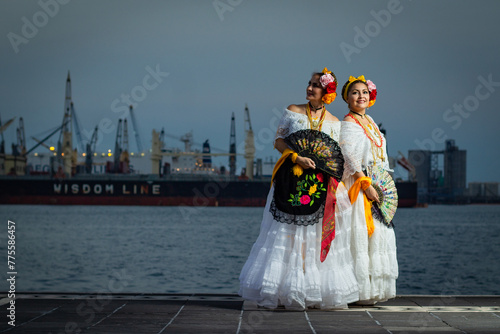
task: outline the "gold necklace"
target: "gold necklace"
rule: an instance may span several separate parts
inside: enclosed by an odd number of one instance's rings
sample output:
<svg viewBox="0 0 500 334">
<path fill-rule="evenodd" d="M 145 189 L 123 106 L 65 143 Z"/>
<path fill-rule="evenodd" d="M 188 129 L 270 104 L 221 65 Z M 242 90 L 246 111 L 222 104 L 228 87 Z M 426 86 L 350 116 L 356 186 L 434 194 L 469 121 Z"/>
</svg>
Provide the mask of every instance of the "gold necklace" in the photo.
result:
<svg viewBox="0 0 500 334">
<path fill-rule="evenodd" d="M 316 130 L 321 131 L 322 125 L 326 115 L 326 109 L 323 104 L 322 111 L 322 113 L 318 121 L 312 119 L 310 105 L 309 107 L 309 102 L 306 106 L 306 111 L 308 119 L 310 124 L 310 128 L 313 130 Z"/>
<path fill-rule="evenodd" d="M 375 137 L 362 122 L 357 119 L 353 114 L 358 114 L 354 112 L 347 114 L 356 121 L 355 122 L 361 126 L 366 136 L 367 136 L 371 143 L 372 154 L 374 158 L 374 165 L 377 157 L 384 163 L 385 159 L 383 149 L 383 139 L 382 135 L 374 123 L 370 118 L 366 118 L 370 124 L 369 125 L 370 129 L 374 128 L 379 137 L 380 143 L 375 142 Z"/>
</svg>

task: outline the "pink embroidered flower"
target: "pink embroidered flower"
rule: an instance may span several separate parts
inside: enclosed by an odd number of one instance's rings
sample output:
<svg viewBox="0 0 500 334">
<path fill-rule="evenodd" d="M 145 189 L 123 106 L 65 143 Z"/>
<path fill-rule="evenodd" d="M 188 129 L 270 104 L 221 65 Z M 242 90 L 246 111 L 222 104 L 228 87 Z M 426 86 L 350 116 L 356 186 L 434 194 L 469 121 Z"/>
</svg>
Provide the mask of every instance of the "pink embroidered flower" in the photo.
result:
<svg viewBox="0 0 500 334">
<path fill-rule="evenodd" d="M 303 205 L 305 205 L 309 204 L 311 200 L 309 196 L 310 195 L 303 195 L 300 199 L 300 203 Z"/>
<path fill-rule="evenodd" d="M 319 182 L 323 182 L 324 178 L 323 179 L 323 174 L 321 173 L 319 173 L 315 176 L 318 178 Z"/>
<path fill-rule="evenodd" d="M 368 89 L 370 92 L 376 90 L 376 86 L 371 80 L 367 80 L 366 83 L 368 87 Z"/>
<path fill-rule="evenodd" d="M 320 82 L 323 88 L 327 87 L 327 86 L 330 82 L 334 82 L 335 81 L 333 76 L 329 73 L 325 74 L 320 77 Z"/>
</svg>

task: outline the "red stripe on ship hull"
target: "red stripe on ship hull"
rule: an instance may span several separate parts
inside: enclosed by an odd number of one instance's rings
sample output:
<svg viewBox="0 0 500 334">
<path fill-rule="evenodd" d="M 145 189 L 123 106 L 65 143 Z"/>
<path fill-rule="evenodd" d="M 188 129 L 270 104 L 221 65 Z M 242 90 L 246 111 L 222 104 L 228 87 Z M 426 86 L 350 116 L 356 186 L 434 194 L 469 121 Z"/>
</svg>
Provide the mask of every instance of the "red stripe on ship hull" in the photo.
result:
<svg viewBox="0 0 500 334">
<path fill-rule="evenodd" d="M 265 206 L 265 198 L 246 198 L 242 199 L 220 198 L 219 199 L 206 197 L 202 198 L 190 197 L 171 197 L 131 196 L 97 196 L 93 197 L 89 196 L 42 196 L 25 195 L 19 196 L 0 197 L 0 203 L 9 204 L 30 204 L 53 205 L 127 205 L 156 206 L 241 206 L 258 207 Z"/>
</svg>

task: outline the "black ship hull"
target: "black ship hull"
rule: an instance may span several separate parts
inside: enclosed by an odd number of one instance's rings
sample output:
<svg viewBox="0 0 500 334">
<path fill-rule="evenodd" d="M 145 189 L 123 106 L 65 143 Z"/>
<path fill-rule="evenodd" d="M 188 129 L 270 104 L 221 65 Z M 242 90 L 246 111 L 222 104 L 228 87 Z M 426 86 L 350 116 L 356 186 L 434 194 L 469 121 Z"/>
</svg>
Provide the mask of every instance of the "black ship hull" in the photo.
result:
<svg viewBox="0 0 500 334">
<path fill-rule="evenodd" d="M 56 179 L 47 177 L 19 176 L 5 177 L 0 179 L 0 204 L 43 204 L 66 205 L 136 205 L 171 206 L 264 206 L 270 187 L 270 179 L 248 180 L 243 180 L 215 177 L 204 177 L 180 179 L 168 179 L 144 177 L 96 177 L 86 178 L 80 177 L 69 179 Z M 416 182 L 396 182 L 399 198 L 399 207 L 414 207 L 417 202 L 417 193 Z"/>
</svg>

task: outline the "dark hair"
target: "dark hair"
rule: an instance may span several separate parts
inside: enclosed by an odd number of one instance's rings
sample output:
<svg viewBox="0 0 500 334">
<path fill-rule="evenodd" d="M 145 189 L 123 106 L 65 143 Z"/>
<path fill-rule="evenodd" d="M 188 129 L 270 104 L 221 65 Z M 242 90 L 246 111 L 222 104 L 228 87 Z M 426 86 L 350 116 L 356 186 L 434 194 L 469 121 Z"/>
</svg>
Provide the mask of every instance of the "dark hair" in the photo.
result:
<svg viewBox="0 0 500 334">
<path fill-rule="evenodd" d="M 316 76 L 316 75 L 320 77 L 324 75 L 322 72 L 313 72 L 311 76 L 312 78 L 312 76 Z M 333 77 L 335 81 L 336 83 L 337 81 L 337 79 L 334 73 L 332 71 L 331 74 Z M 327 92 L 326 88 L 323 88 L 322 86 L 323 91 L 323 95 L 325 95 Z"/>
<path fill-rule="evenodd" d="M 311 76 L 311 78 L 315 76 L 317 76 L 321 77 L 323 74 L 324 73 L 314 72 L 313 72 Z M 320 87 L 322 90 L 324 96 L 327 92 L 325 88 L 324 89 L 320 83 Z"/>
<path fill-rule="evenodd" d="M 361 80 L 355 80 L 350 84 L 347 92 L 345 92 L 346 88 L 349 83 L 349 81 L 346 82 L 342 88 L 341 94 L 344 101 L 347 102 L 347 101 L 344 97 L 344 96 L 349 94 L 350 91 L 354 85 L 354 84 L 359 83 L 363 83 L 368 89 L 368 87 L 367 83 Z"/>
</svg>

